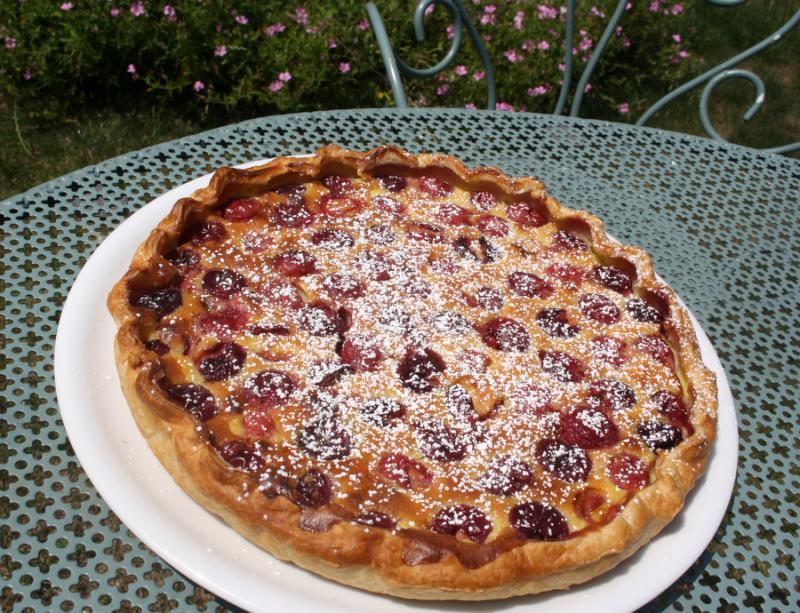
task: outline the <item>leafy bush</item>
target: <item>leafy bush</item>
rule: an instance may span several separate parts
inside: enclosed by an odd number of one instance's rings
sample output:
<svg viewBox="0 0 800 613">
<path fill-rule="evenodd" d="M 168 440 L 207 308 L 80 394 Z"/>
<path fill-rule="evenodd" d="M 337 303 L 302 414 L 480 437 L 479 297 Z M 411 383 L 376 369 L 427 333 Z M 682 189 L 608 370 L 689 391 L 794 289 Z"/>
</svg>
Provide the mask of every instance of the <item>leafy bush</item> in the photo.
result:
<svg viewBox="0 0 800 613">
<path fill-rule="evenodd" d="M 42 101 L 55 113 L 64 113 L 86 104 L 116 104 L 141 98 L 202 115 L 219 111 L 236 116 L 336 108 L 391 106 L 392 101 L 381 58 L 361 0 L 289 4 L 259 0 L 173 0 L 169 3 L 138 0 L 4 0 L 0 5 L 0 89 L 17 102 Z M 680 0 L 632 0 L 593 78 L 587 100 L 594 114 L 616 115 L 643 110 L 647 88 L 666 93 L 696 68 L 693 49 L 686 46 L 689 17 Z M 480 34 L 485 38 L 495 67 L 500 108 L 548 112 L 554 107 L 562 74 L 565 9 L 553 0 L 541 0 L 540 4 L 495 0 L 495 4 L 475 0 L 466 3 Z M 435 79 L 405 80 L 411 102 L 427 106 L 486 106 L 486 80 L 477 56 L 466 38 L 455 63 Z M 414 2 L 398 0 L 376 0 L 398 54 L 412 65 L 429 66 L 441 59 L 449 46 L 452 27 L 448 10 L 438 5 L 425 20 L 429 38 L 423 45 L 415 42 L 411 24 Z M 612 0 L 579 1 L 575 42 L 575 81 L 601 35 L 616 3 Z"/>
</svg>

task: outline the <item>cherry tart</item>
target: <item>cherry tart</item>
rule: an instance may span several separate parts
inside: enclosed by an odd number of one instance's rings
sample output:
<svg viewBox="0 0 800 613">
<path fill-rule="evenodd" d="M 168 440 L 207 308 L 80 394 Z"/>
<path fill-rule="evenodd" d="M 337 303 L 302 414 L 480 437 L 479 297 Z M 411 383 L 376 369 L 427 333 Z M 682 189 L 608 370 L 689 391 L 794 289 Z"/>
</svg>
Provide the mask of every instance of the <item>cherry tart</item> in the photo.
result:
<svg viewBox="0 0 800 613">
<path fill-rule="evenodd" d="M 408 598 L 478 600 L 565 588 L 605 572 L 640 548 L 673 518 L 705 466 L 716 427 L 716 386 L 713 374 L 703 365 L 689 316 L 670 288 L 657 281 L 647 253 L 609 239 L 597 217 L 559 205 L 534 178 L 509 178 L 495 168 L 470 169 L 447 155 L 413 155 L 391 146 L 359 154 L 328 145 L 309 158 L 281 158 L 249 170 L 222 168 L 207 187 L 180 201 L 147 239 L 108 298 L 117 325 L 116 356 L 123 389 L 142 434 L 175 480 L 201 504 L 272 554 L 344 584 Z"/>
</svg>

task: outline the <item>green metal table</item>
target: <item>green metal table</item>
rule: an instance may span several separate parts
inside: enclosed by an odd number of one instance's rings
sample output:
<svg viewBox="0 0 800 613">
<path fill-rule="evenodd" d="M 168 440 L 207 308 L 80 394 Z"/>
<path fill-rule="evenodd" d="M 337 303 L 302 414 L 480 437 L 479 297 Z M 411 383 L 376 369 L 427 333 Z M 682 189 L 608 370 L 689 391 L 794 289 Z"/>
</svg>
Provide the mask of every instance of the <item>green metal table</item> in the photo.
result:
<svg viewBox="0 0 800 613">
<path fill-rule="evenodd" d="M 740 427 L 740 464 L 734 495 L 723 522 L 705 553 L 682 577 L 643 610 L 800 611 L 800 574 L 797 561 L 800 499 L 800 429 L 796 404 L 800 382 L 798 347 L 800 279 L 800 162 L 691 136 L 617 124 L 540 115 L 449 110 L 386 110 L 324 112 L 263 118 L 214 130 L 115 158 L 49 182 L 0 204 L 2 227 L 2 302 L 0 370 L 0 606 L 3 611 L 84 610 L 156 611 L 229 609 L 228 605 L 170 568 L 127 530 L 94 489 L 74 455 L 64 431 L 55 397 L 52 352 L 61 306 L 82 264 L 116 225 L 160 193 L 223 165 L 312 150 L 328 142 L 359 150 L 390 142 L 414 151 L 443 151 L 470 163 L 496 165 L 511 174 L 533 174 L 545 182 L 551 194 L 574 208 L 587 208 L 606 220 L 609 233 L 652 252 L 658 271 L 688 303 L 713 342 L 732 384 Z"/>
</svg>

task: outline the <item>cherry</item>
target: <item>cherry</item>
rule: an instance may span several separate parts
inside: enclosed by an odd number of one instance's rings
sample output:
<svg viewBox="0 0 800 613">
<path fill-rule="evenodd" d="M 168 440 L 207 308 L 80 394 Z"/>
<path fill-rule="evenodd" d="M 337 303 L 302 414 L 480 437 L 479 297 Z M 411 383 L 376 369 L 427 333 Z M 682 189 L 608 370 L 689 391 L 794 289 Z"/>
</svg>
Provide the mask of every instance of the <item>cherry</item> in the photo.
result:
<svg viewBox="0 0 800 613">
<path fill-rule="evenodd" d="M 264 461 L 254 445 L 246 443 L 240 440 L 231 440 L 221 446 L 218 450 L 222 458 L 230 465 L 235 468 L 243 469 L 249 472 L 260 472 L 264 466 Z"/>
<path fill-rule="evenodd" d="M 598 336 L 591 340 L 591 347 L 594 357 L 599 361 L 614 366 L 621 366 L 627 359 L 625 352 L 625 344 L 622 340 L 612 337 Z"/>
<path fill-rule="evenodd" d="M 470 192 L 470 203 L 476 208 L 483 211 L 489 211 L 498 205 L 498 198 L 491 192 L 480 191 Z"/>
<path fill-rule="evenodd" d="M 607 297 L 603 295 L 595 293 L 591 293 L 582 295 L 579 300 L 580 309 L 585 316 L 601 323 L 609 325 L 618 322 L 621 316 L 620 309 Z"/>
<path fill-rule="evenodd" d="M 399 192 L 405 189 L 407 185 L 407 181 L 404 176 L 394 175 L 388 175 L 377 178 L 379 181 L 383 188 L 390 192 L 395 193 Z"/>
<path fill-rule="evenodd" d="M 306 192 L 306 184 L 289 183 L 273 189 L 272 191 L 277 194 L 289 196 L 299 196 Z"/>
<path fill-rule="evenodd" d="M 326 474 L 318 470 L 311 469 L 299 477 L 294 492 L 294 500 L 298 505 L 311 508 L 319 508 L 330 503 L 332 498 L 333 488 L 331 480 Z"/>
<path fill-rule="evenodd" d="M 275 370 L 263 370 L 250 378 L 243 384 L 243 396 L 247 402 L 254 402 L 272 408 L 287 404 L 298 387 L 294 376 L 286 372 Z"/>
<path fill-rule="evenodd" d="M 421 462 L 414 460 L 403 454 L 386 454 L 380 460 L 378 466 L 379 471 L 382 476 L 393 481 L 402 487 L 408 489 L 417 489 L 426 487 L 431 484 L 433 476 L 430 470 Z"/>
<path fill-rule="evenodd" d="M 199 421 L 204 422 L 208 421 L 219 413 L 219 408 L 212 393 L 204 387 L 196 384 L 185 383 L 173 386 L 168 389 L 168 393 L 170 397 L 177 402 L 195 418 Z"/>
<path fill-rule="evenodd" d="M 197 320 L 197 327 L 200 333 L 206 335 L 210 335 L 219 338 L 227 338 L 235 333 L 244 329 L 248 320 L 248 314 L 242 309 L 234 306 L 230 306 L 219 312 L 201 314 Z"/>
<path fill-rule="evenodd" d="M 365 250 L 358 253 L 356 258 L 355 265 L 359 272 L 372 280 L 379 281 L 385 281 L 391 278 L 391 268 L 390 263 L 385 255 L 379 252 L 369 250 Z"/>
<path fill-rule="evenodd" d="M 234 222 L 243 222 L 251 220 L 261 212 L 262 206 L 260 202 L 253 198 L 243 198 L 230 201 L 224 208 L 223 216 L 226 220 Z"/>
<path fill-rule="evenodd" d="M 378 317 L 378 321 L 381 326 L 392 333 L 399 334 L 406 334 L 414 327 L 410 315 L 404 308 L 397 304 L 393 304 L 381 310 Z"/>
<path fill-rule="evenodd" d="M 630 276 L 621 269 L 611 266 L 595 266 L 593 269 L 593 276 L 596 281 L 605 287 L 618 293 L 627 294 L 631 291 L 633 282 Z"/>
<path fill-rule="evenodd" d="M 484 353 L 474 350 L 467 349 L 458 354 L 458 359 L 459 365 L 464 372 L 478 374 L 485 373 L 488 367 L 491 363 L 491 359 Z"/>
<path fill-rule="evenodd" d="M 673 424 L 680 425 L 685 425 L 688 423 L 689 413 L 682 399 L 670 392 L 665 390 L 661 390 L 656 392 L 651 396 L 651 400 L 657 407 L 660 413 L 669 419 Z"/>
<path fill-rule="evenodd" d="M 233 342 L 220 342 L 204 352 L 198 363 L 197 368 L 205 380 L 214 382 L 225 380 L 235 375 L 243 368 L 247 353 L 243 347 Z"/>
<path fill-rule="evenodd" d="M 273 268 L 278 272 L 288 277 L 296 278 L 318 272 L 316 266 L 316 258 L 312 255 L 304 251 L 294 250 L 290 250 L 278 255 L 273 258 L 272 263 Z"/>
<path fill-rule="evenodd" d="M 195 224 L 187 228 L 181 235 L 179 242 L 182 243 L 189 241 L 194 245 L 197 246 L 207 242 L 218 242 L 224 240 L 228 235 L 223 224 L 216 222 L 209 222 Z"/>
<path fill-rule="evenodd" d="M 571 264 L 564 262 L 557 262 L 547 266 L 546 273 L 559 281 L 562 286 L 573 289 L 578 289 L 582 284 L 584 277 L 584 272 L 579 268 Z"/>
<path fill-rule="evenodd" d="M 530 338 L 526 329 L 522 324 L 512 319 L 503 317 L 495 317 L 478 326 L 478 330 L 484 343 L 488 346 L 494 349 L 505 352 L 524 352 L 528 350 L 530 343 Z"/>
<path fill-rule="evenodd" d="M 337 383 L 345 375 L 352 373 L 352 369 L 348 366 L 335 361 L 321 361 L 314 364 L 309 374 L 309 381 L 321 388 L 329 387 Z"/>
<path fill-rule="evenodd" d="M 328 250 L 335 250 L 352 247 L 354 244 L 354 240 L 350 234 L 343 230 L 328 228 L 314 232 L 310 239 L 313 244 Z"/>
<path fill-rule="evenodd" d="M 435 198 L 442 198 L 453 192 L 454 188 L 452 184 L 442 179 L 431 176 L 424 176 L 419 179 L 419 189 L 429 195 Z"/>
<path fill-rule="evenodd" d="M 420 450 L 426 458 L 441 462 L 447 462 L 461 460 L 467 455 L 468 447 L 462 436 L 439 420 L 430 420 L 415 424 L 415 432 Z"/>
<path fill-rule="evenodd" d="M 161 318 L 174 311 L 182 305 L 182 296 L 180 290 L 173 288 L 166 288 L 143 294 L 131 301 L 131 305 L 152 310 Z"/>
<path fill-rule="evenodd" d="M 657 361 L 667 366 L 674 367 L 674 357 L 671 349 L 669 345 L 663 338 L 658 335 L 642 335 L 637 338 L 635 342 L 636 348 Z"/>
<path fill-rule="evenodd" d="M 279 226 L 293 228 L 301 228 L 306 227 L 312 224 L 314 220 L 314 215 L 306 206 L 302 198 L 296 199 L 292 199 L 286 202 L 278 204 L 273 210 L 271 218 L 274 224 Z"/>
<path fill-rule="evenodd" d="M 273 237 L 268 232 L 248 231 L 242 236 L 242 243 L 246 251 L 250 253 L 260 253 L 271 247 L 274 243 Z"/>
<path fill-rule="evenodd" d="M 364 512 L 353 519 L 354 522 L 360 524 L 378 528 L 389 529 L 395 529 L 397 521 L 393 519 L 388 515 L 380 512 Z"/>
<path fill-rule="evenodd" d="M 626 310 L 630 316 L 640 322 L 658 324 L 662 323 L 664 319 L 660 312 L 649 304 L 644 300 L 640 298 L 632 298 L 626 305 Z"/>
<path fill-rule="evenodd" d="M 152 351 L 158 355 L 163 356 L 170 352 L 170 347 L 160 340 L 156 339 L 144 341 L 144 346 L 146 350 Z"/>
<path fill-rule="evenodd" d="M 372 204 L 377 210 L 396 216 L 402 215 L 405 211 L 405 205 L 394 198 L 386 196 L 376 196 L 372 198 Z"/>
<path fill-rule="evenodd" d="M 612 420 L 603 412 L 588 406 L 578 406 L 561 413 L 560 420 L 560 429 L 561 437 L 565 442 L 579 446 L 585 449 L 597 449 L 609 447 L 617 443 L 620 438 L 619 430 Z"/>
<path fill-rule="evenodd" d="M 464 387 L 455 383 L 447 388 L 444 404 L 448 412 L 460 423 L 473 423 L 478 420 L 478 415 L 475 409 L 472 397 Z"/>
<path fill-rule="evenodd" d="M 275 429 L 275 424 L 273 419 L 266 411 L 249 407 L 243 410 L 243 420 L 245 431 L 248 437 L 252 439 L 266 439 L 270 437 Z"/>
<path fill-rule="evenodd" d="M 340 354 L 343 362 L 347 364 L 356 372 L 373 371 L 377 370 L 383 357 L 383 355 L 377 343 L 365 338 L 358 337 L 346 339 L 343 343 Z"/>
<path fill-rule="evenodd" d="M 514 294 L 525 297 L 534 298 L 548 298 L 553 292 L 553 287 L 548 281 L 534 274 L 520 271 L 515 271 L 508 276 L 508 286 Z"/>
<path fill-rule="evenodd" d="M 683 437 L 680 430 L 674 426 L 653 420 L 641 423 L 638 427 L 637 431 L 649 448 L 654 451 L 671 449 L 681 442 Z"/>
<path fill-rule="evenodd" d="M 365 234 L 367 240 L 377 245 L 386 246 L 390 245 L 395 241 L 397 237 L 394 231 L 389 226 L 378 224 L 379 225 L 374 225 L 368 228 Z"/>
<path fill-rule="evenodd" d="M 302 309 L 301 314 L 301 327 L 306 331 L 313 336 L 329 336 L 345 332 L 348 326 L 347 316 L 346 310 L 340 309 L 337 311 L 327 304 L 321 301 L 318 301 Z"/>
<path fill-rule="evenodd" d="M 426 280 L 416 277 L 408 277 L 403 288 L 404 292 L 410 296 L 421 298 L 425 298 L 429 296 L 432 290 L 432 286 Z"/>
<path fill-rule="evenodd" d="M 288 326 L 280 325 L 263 325 L 257 324 L 250 327 L 249 332 L 254 335 L 264 335 L 268 334 L 280 336 L 289 336 L 292 334 L 292 330 Z"/>
<path fill-rule="evenodd" d="M 556 251 L 584 251 L 588 249 L 587 244 L 580 238 L 564 230 L 558 230 L 555 235 L 553 246 Z"/>
<path fill-rule="evenodd" d="M 356 277 L 346 274 L 332 274 L 326 276 L 322 282 L 322 286 L 331 298 L 339 300 L 347 298 L 354 299 L 364 296 L 364 286 Z"/>
<path fill-rule="evenodd" d="M 445 236 L 443 228 L 437 225 L 421 222 L 410 222 L 406 228 L 407 235 L 411 240 L 423 241 L 431 243 L 441 243 L 445 242 Z"/>
<path fill-rule="evenodd" d="M 339 175 L 327 175 L 320 180 L 330 191 L 331 195 L 337 198 L 344 196 L 351 190 L 352 184 L 349 178 Z"/>
<path fill-rule="evenodd" d="M 331 217 L 344 217 L 356 214 L 365 208 L 365 203 L 361 198 L 353 197 L 337 197 L 330 194 L 325 194 L 319 198 L 318 205 L 319 209 L 322 213 Z"/>
<path fill-rule="evenodd" d="M 509 496 L 519 492 L 532 483 L 534 474 L 529 464 L 507 455 L 494 457 L 486 472 L 480 480 L 481 487 L 489 493 L 500 496 Z"/>
<path fill-rule="evenodd" d="M 638 489 L 647 486 L 650 480 L 649 469 L 639 458 L 629 454 L 621 454 L 611 458 L 609 462 L 608 469 L 609 476 L 612 482 L 620 488 L 628 490 L 633 489 Z"/>
<path fill-rule="evenodd" d="M 569 534 L 569 530 L 566 518 L 560 511 L 548 505 L 535 501 L 517 505 L 509 511 L 509 523 L 523 539 L 552 541 L 565 539 Z"/>
<path fill-rule="evenodd" d="M 200 256 L 193 250 L 189 248 L 181 248 L 166 258 L 183 276 L 199 267 L 200 261 Z"/>
<path fill-rule="evenodd" d="M 403 386 L 417 393 L 430 391 L 439 384 L 438 374 L 445 370 L 444 362 L 439 354 L 429 348 L 421 349 L 409 347 L 398 365 L 397 371 Z"/>
<path fill-rule="evenodd" d="M 460 504 L 452 506 L 445 507 L 438 512 L 432 521 L 431 528 L 434 532 L 455 536 L 460 532 L 470 540 L 477 543 L 484 543 L 493 528 L 491 522 L 482 511 L 472 506 Z"/>
<path fill-rule="evenodd" d="M 222 300 L 226 300 L 238 293 L 245 287 L 246 281 L 242 275 L 235 271 L 230 269 L 213 269 L 208 271 L 203 275 L 202 284 L 203 290 Z"/>
<path fill-rule="evenodd" d="M 551 411 L 552 409 L 550 405 L 551 395 L 546 387 L 541 386 L 530 383 L 523 383 L 516 386 L 511 393 L 511 398 L 514 402 L 516 407 L 524 413 L 529 413 L 533 415 L 541 415 Z"/>
<path fill-rule="evenodd" d="M 537 325 L 549 335 L 553 337 L 562 339 L 571 338 L 577 334 L 580 329 L 578 326 L 570 324 L 568 318 L 566 310 L 557 308 L 546 308 L 539 311 L 535 317 Z"/>
<path fill-rule="evenodd" d="M 581 482 L 586 481 L 592 467 L 592 462 L 586 451 L 579 446 L 550 438 L 544 438 L 537 443 L 535 454 L 537 461 L 544 471 L 566 482 Z"/>
<path fill-rule="evenodd" d="M 476 219 L 476 225 L 485 235 L 493 237 L 503 237 L 507 235 L 510 227 L 506 221 L 499 217 L 491 215 L 482 215 Z"/>
<path fill-rule="evenodd" d="M 440 222 L 449 225 L 470 225 L 470 211 L 462 207 L 449 203 L 445 203 L 440 205 L 438 209 L 435 213 L 435 218 Z"/>
<path fill-rule="evenodd" d="M 400 418 L 406 413 L 406 409 L 399 402 L 391 398 L 380 397 L 371 399 L 360 406 L 360 413 L 363 419 L 369 423 L 377 426 L 384 427 L 390 425 L 392 421 Z"/>
<path fill-rule="evenodd" d="M 585 373 L 584 368 L 580 360 L 571 356 L 567 353 L 556 351 L 540 351 L 539 354 L 542 371 L 553 379 L 563 383 L 578 383 L 583 380 Z"/>
<path fill-rule="evenodd" d="M 592 382 L 589 387 L 589 397 L 587 401 L 592 408 L 602 411 L 618 412 L 629 410 L 636 404 L 636 397 L 632 389 L 627 385 L 620 381 L 613 379 L 601 379 Z"/>
<path fill-rule="evenodd" d="M 269 281 L 266 286 L 260 289 L 260 292 L 269 302 L 281 307 L 292 309 L 300 309 L 304 304 L 303 299 L 298 289 L 289 281 L 283 278 L 276 278 Z"/>
<path fill-rule="evenodd" d="M 350 434 L 345 430 L 334 416 L 324 413 L 305 426 L 298 436 L 298 446 L 309 456 L 326 461 L 342 459 L 350 455 L 352 446 Z"/>
<path fill-rule="evenodd" d="M 538 227 L 544 225 L 547 221 L 546 214 L 541 211 L 536 205 L 530 202 L 519 201 L 507 204 L 507 214 L 510 219 L 522 225 L 534 227 Z M 539 205 L 543 210 L 544 205 L 540 200 Z"/>
<path fill-rule="evenodd" d="M 434 328 L 438 331 L 455 335 L 464 335 L 473 329 L 470 322 L 462 315 L 455 311 L 443 311 L 434 316 L 433 321 Z"/>
</svg>

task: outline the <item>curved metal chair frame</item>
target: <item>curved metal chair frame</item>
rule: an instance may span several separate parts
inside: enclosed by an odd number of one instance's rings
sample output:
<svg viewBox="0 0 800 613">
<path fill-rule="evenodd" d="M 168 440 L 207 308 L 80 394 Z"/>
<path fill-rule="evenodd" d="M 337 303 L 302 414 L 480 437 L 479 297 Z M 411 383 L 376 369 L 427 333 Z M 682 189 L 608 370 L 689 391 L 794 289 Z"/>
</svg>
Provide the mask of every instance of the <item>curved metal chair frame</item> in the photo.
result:
<svg viewBox="0 0 800 613">
<path fill-rule="evenodd" d="M 460 0 L 420 0 L 415 9 L 414 20 L 415 35 L 418 42 L 425 41 L 424 17 L 428 8 L 436 4 L 444 6 L 450 13 L 454 23 L 453 38 L 450 47 L 442 60 L 429 68 L 416 68 L 408 65 L 394 52 L 378 9 L 373 2 L 366 3 L 367 11 L 386 69 L 396 107 L 407 108 L 408 104 L 400 74 L 416 77 L 428 77 L 442 72 L 453 62 L 461 46 L 464 25 L 483 65 L 488 85 L 488 109 L 494 110 L 496 105 L 496 92 L 494 74 L 488 52 Z M 765 88 L 762 80 L 753 72 L 733 67 L 779 41 L 800 22 L 800 9 L 790 19 L 771 35 L 730 59 L 710 69 L 665 95 L 644 112 L 635 123 L 640 126 L 644 125 L 660 110 L 687 91 L 705 83 L 699 104 L 699 115 L 704 129 L 713 140 L 727 142 L 714 128 L 709 117 L 708 106 L 710 95 L 720 82 L 730 79 L 746 79 L 756 87 L 756 100 L 742 117 L 748 122 L 761 108 L 765 99 Z M 579 116 L 585 88 L 621 18 L 628 0 L 618 0 L 616 7 L 596 47 L 578 80 L 569 109 L 569 116 Z M 571 51 L 574 36 L 575 0 L 567 0 L 566 40 L 564 62 L 564 76 L 554 114 L 564 114 L 571 87 L 573 59 Z M 800 150 L 800 141 L 786 145 L 762 149 L 765 153 L 784 153 Z M 717 6 L 731 7 L 741 4 L 747 0 L 705 0 Z"/>
</svg>

